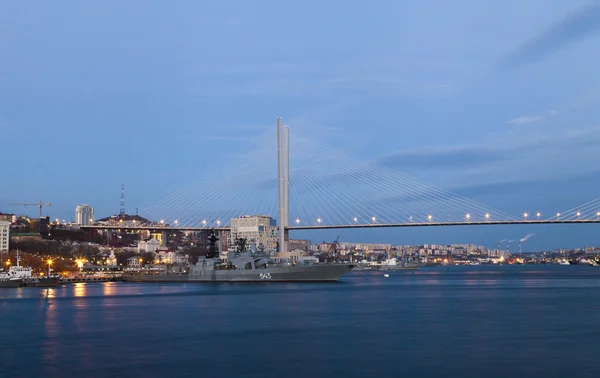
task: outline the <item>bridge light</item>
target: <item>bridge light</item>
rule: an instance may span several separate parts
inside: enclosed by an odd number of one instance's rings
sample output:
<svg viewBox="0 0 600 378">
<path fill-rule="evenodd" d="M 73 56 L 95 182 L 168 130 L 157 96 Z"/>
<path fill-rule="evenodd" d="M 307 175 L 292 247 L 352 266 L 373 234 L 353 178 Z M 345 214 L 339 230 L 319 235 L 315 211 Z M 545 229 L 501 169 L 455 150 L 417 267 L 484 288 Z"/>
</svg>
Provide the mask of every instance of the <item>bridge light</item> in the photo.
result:
<svg viewBox="0 0 600 378">
<path fill-rule="evenodd" d="M 560 213 L 556 213 L 556 216 L 557 218 L 560 217 L 561 214 Z"/>
<path fill-rule="evenodd" d="M 468 212 L 466 215 L 467 216 L 465 216 L 467 221 L 470 220 L 471 216 Z"/>
<path fill-rule="evenodd" d="M 164 224 L 164 220 L 162 218 L 160 221 L 161 224 Z"/>
<path fill-rule="evenodd" d="M 576 213 L 577 217 L 578 217 L 582 214 L 579 212 Z"/>
<path fill-rule="evenodd" d="M 432 215 L 430 215 L 432 214 L 428 215 L 428 220 L 431 221 L 432 219 Z"/>
<path fill-rule="evenodd" d="M 409 219 L 412 223 L 413 220 L 413 216 L 410 216 Z"/>
<path fill-rule="evenodd" d="M 353 219 L 356 224 L 358 220 L 358 219 L 359 218 L 355 217 Z"/>
<path fill-rule="evenodd" d="M 528 213 L 524 213 L 523 215 L 526 220 L 528 216 Z"/>
<path fill-rule="evenodd" d="M 376 222 L 376 218 L 374 215 L 372 218 L 372 222 L 375 223 Z"/>
<path fill-rule="evenodd" d="M 538 211 L 536 215 L 538 219 L 541 217 L 541 213 L 539 212 Z"/>
<path fill-rule="evenodd" d="M 300 219 L 296 219 L 296 224 L 299 224 L 300 223 Z"/>
<path fill-rule="evenodd" d="M 218 226 L 222 223 L 220 222 L 222 221 L 218 220 L 216 222 Z"/>
<path fill-rule="evenodd" d="M 600 212 L 597 212 L 596 214 L 599 218 L 600 216 Z"/>
<path fill-rule="evenodd" d="M 175 225 L 179 224 L 178 223 L 178 220 L 174 220 Z"/>
<path fill-rule="evenodd" d="M 207 222 L 206 220 L 202 220 L 203 227 L 204 226 L 206 226 Z"/>
<path fill-rule="evenodd" d="M 319 223 L 320 224 L 322 220 L 321 218 L 317 218 L 317 223 Z"/>
<path fill-rule="evenodd" d="M 489 212 L 488 214 L 487 212 L 485 215 L 486 220 L 489 220 L 490 216 Z"/>
</svg>

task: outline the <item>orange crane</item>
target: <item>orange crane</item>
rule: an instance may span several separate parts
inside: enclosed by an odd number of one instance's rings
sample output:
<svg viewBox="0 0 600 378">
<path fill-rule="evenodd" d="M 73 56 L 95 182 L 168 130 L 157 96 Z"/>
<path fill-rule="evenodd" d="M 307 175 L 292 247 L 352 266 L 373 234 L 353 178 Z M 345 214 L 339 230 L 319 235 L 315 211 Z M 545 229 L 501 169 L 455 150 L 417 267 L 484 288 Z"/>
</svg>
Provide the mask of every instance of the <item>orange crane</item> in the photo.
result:
<svg viewBox="0 0 600 378">
<path fill-rule="evenodd" d="M 35 206 L 39 208 L 40 214 L 40 218 L 42 218 L 42 213 L 43 207 L 47 206 L 49 207 L 53 205 L 50 203 L 44 204 L 40 199 L 39 203 L 32 203 L 34 204 L 28 203 L 12 203 L 9 205 L 16 206 L 26 206 L 24 207 L 31 206 Z"/>
</svg>

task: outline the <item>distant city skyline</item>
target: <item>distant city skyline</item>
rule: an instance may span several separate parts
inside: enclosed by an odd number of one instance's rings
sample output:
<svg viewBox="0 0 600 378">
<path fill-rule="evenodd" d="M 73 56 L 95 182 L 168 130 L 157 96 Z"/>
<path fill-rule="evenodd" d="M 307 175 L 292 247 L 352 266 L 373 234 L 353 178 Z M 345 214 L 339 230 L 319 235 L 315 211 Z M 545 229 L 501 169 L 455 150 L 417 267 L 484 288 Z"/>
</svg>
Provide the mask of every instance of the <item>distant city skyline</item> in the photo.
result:
<svg viewBox="0 0 600 378">
<path fill-rule="evenodd" d="M 13 207 L 10 203 L 52 202 L 53 207 L 43 209 L 52 219 L 75 220 L 74 207 L 84 202 L 94 207 L 98 218 L 119 213 L 121 184 L 126 185 L 125 209 L 130 214 L 209 165 L 222 162 L 274 127 L 274 119 L 281 115 L 294 132 L 317 137 L 378 164 L 515 215 L 531 210 L 552 214 L 600 197 L 597 153 L 600 142 L 600 77 L 596 72 L 600 62 L 600 2 L 583 0 L 481 2 L 469 0 L 457 4 L 429 1 L 395 2 L 390 0 L 368 5 L 351 1 L 326 3 L 311 1 L 295 4 L 267 1 L 256 4 L 238 1 L 228 3 L 181 1 L 177 6 L 136 1 L 69 4 L 38 2 L 34 5 L 8 1 L 0 6 L 1 25 L 0 137 L 4 143 L 4 161 L 0 166 L 0 212 L 36 215 L 36 209 Z M 520 226 L 407 230 L 371 230 L 339 231 L 346 240 L 416 244 L 475 243 L 493 247 L 497 240 L 520 238 L 532 232 L 536 234 L 527 244 L 527 250 L 599 244 L 597 226 Z M 334 240 L 337 231 L 297 232 L 291 237 Z"/>
</svg>

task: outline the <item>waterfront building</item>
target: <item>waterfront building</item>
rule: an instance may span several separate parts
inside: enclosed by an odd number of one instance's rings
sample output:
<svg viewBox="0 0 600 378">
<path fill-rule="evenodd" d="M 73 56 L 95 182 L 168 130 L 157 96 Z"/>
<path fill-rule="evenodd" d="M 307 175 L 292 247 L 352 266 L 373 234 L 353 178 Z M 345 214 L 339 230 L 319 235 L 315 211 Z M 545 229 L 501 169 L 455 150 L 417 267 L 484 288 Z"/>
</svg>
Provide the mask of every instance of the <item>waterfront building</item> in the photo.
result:
<svg viewBox="0 0 600 378">
<path fill-rule="evenodd" d="M 90 225 L 93 223 L 94 219 L 94 209 L 92 206 L 85 204 L 81 204 L 76 207 L 76 224 L 81 225 Z"/>
<path fill-rule="evenodd" d="M 276 221 L 269 216 L 263 215 L 248 215 L 231 219 L 230 245 L 234 245 L 237 238 L 245 238 L 249 248 L 264 249 L 265 252 L 271 253 L 276 252 L 278 236 L 277 230 Z"/>
<path fill-rule="evenodd" d="M 10 227 L 11 223 L 7 221 L 0 221 L 0 254 L 6 253 L 10 250 L 9 249 Z"/>
</svg>

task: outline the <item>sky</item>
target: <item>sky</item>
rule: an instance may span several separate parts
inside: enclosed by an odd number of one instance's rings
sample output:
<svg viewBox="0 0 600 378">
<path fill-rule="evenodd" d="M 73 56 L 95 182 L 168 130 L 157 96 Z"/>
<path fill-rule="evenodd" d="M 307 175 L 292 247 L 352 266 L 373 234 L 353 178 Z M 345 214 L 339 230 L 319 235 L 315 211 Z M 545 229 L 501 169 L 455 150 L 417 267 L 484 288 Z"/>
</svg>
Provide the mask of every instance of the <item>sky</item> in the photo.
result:
<svg viewBox="0 0 600 378">
<path fill-rule="evenodd" d="M 276 117 L 281 116 L 294 133 L 311 136 L 369 161 L 509 213 L 563 211 L 600 197 L 600 169 L 597 164 L 600 137 L 600 2 L 589 0 L 508 0 L 500 2 L 423 0 L 415 1 L 312 1 L 201 1 L 154 2 L 134 1 L 3 2 L 0 6 L 0 135 L 4 160 L 0 167 L 0 211 L 35 214 L 35 209 L 16 208 L 9 203 L 53 202 L 47 213 L 53 218 L 73 219 L 75 205 L 85 203 L 95 206 L 97 218 L 118 212 L 121 183 L 125 183 L 127 211 L 140 207 L 209 166 L 216 165 L 247 149 L 248 143 L 274 127 Z M 499 239 L 517 239 L 531 232 L 536 233 L 525 249 L 542 249 L 600 244 L 597 226 L 517 226 L 492 228 L 463 227 L 416 230 L 370 230 L 338 232 L 343 240 L 400 243 L 480 243 L 492 247 Z M 338 231 L 297 234 L 317 241 L 335 239 Z"/>
</svg>

